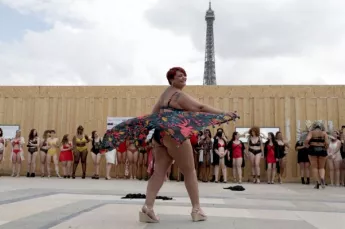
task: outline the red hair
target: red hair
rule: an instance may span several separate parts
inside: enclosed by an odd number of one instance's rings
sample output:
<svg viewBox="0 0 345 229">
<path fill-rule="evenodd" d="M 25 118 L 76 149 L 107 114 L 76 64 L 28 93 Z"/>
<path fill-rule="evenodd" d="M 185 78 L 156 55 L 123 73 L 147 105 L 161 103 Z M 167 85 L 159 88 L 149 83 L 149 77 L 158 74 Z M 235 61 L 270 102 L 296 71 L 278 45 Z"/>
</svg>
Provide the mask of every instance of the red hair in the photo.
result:
<svg viewBox="0 0 345 229">
<path fill-rule="evenodd" d="M 175 76 L 177 72 L 178 71 L 182 72 L 185 76 L 187 76 L 186 72 L 183 68 L 179 67 L 175 67 L 171 68 L 167 73 L 166 76 L 169 83 L 171 86 L 171 84 L 170 80 L 174 79 Z"/>
</svg>

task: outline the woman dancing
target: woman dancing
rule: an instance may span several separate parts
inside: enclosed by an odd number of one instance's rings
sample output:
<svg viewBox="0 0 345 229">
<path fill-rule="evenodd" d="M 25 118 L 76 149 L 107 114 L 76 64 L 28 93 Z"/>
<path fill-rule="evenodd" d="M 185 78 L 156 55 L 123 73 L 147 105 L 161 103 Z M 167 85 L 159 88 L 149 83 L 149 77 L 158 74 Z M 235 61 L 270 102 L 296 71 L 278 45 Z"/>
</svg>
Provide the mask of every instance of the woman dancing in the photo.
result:
<svg viewBox="0 0 345 229">
<path fill-rule="evenodd" d="M 193 150 L 189 139 L 191 135 L 210 125 L 216 125 L 234 120 L 238 117 L 235 113 L 222 111 L 200 103 L 193 98 L 182 91 L 186 84 L 187 76 L 185 70 L 177 67 L 168 70 L 167 77 L 170 86 L 162 94 L 153 109 L 152 114 L 128 120 L 116 126 L 111 130 L 107 131 L 103 147 L 110 149 L 124 141 L 128 138 L 137 139 L 146 139 L 145 132 L 155 129 L 153 136 L 153 142 L 155 154 L 155 171 L 148 182 L 145 204 L 139 214 L 140 222 L 150 222 L 155 223 L 159 222 L 159 218 L 155 214 L 153 208 L 156 196 L 164 182 L 167 171 L 174 159 L 184 176 L 186 188 L 192 203 L 192 211 L 191 215 L 193 221 L 201 221 L 206 220 L 206 216 L 201 209 L 199 199 L 198 182 L 194 165 Z"/>
</svg>

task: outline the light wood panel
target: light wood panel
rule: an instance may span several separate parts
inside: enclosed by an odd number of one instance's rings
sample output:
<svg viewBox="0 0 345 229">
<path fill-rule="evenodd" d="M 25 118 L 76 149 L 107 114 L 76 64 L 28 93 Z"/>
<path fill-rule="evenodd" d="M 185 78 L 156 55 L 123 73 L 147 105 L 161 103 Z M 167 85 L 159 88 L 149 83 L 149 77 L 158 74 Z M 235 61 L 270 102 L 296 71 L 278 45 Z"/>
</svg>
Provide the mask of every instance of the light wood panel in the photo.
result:
<svg viewBox="0 0 345 229">
<path fill-rule="evenodd" d="M 72 87 L 0 87 L 0 124 L 19 124 L 26 139 L 31 128 L 36 128 L 41 136 L 46 129 L 56 129 L 59 139 L 65 134 L 75 135 L 77 125 L 83 125 L 89 135 L 93 129 L 103 134 L 105 130 L 107 116 L 136 116 L 149 113 L 162 92 L 167 87 L 161 86 L 128 86 L 114 87 L 110 86 Z M 207 87 L 199 86 L 189 86 L 185 91 L 200 101 L 224 110 L 237 110 L 241 117 L 237 122 L 222 126 L 229 138 L 236 127 L 250 127 L 254 125 L 265 127 L 279 127 L 284 135 L 288 134 L 292 148 L 289 152 L 288 157 L 287 175 L 286 180 L 291 181 L 298 180 L 299 170 L 297 166 L 297 157 L 294 148 L 296 137 L 296 128 L 298 121 L 304 127 L 305 120 L 323 119 L 327 123 L 332 120 L 335 129 L 345 124 L 345 114 L 342 109 L 345 105 L 345 86 L 211 86 Z M 10 174 L 9 148 L 7 150 L 3 165 L 5 173 Z M 88 176 L 93 174 L 92 158 L 88 156 Z M 249 162 L 245 172 L 245 176 L 250 175 Z M 23 164 L 22 174 L 26 173 L 26 160 Z M 104 160 L 102 160 L 102 175 L 104 175 Z M 229 169 L 229 177 L 233 176 Z M 265 166 L 262 162 L 262 172 Z M 263 171 L 262 176 L 266 176 Z"/>
</svg>

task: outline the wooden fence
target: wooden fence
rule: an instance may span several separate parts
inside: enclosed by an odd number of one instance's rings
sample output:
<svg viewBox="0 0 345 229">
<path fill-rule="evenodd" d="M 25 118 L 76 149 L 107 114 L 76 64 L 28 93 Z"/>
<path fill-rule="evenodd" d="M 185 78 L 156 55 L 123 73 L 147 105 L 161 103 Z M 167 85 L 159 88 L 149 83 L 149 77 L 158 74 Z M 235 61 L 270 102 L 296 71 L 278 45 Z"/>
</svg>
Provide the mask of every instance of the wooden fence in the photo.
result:
<svg viewBox="0 0 345 229">
<path fill-rule="evenodd" d="M 83 125 L 87 133 L 96 130 L 102 134 L 106 128 L 106 120 L 107 116 L 131 117 L 149 113 L 162 92 L 167 87 L 161 86 L 120 86 L 62 87 L 58 86 L 48 87 L 35 86 L 31 87 L 0 87 L 0 124 L 19 124 L 26 139 L 32 128 L 36 128 L 41 136 L 45 129 L 55 129 L 59 138 L 67 133 L 71 135 L 75 134 L 78 125 Z M 238 111 L 241 118 L 238 122 L 223 126 L 228 136 L 230 136 L 235 127 L 250 127 L 254 125 L 262 127 L 279 127 L 285 137 L 289 138 L 292 148 L 294 148 L 296 137 L 296 127 L 299 122 L 303 128 L 305 120 L 319 120 L 332 121 L 334 127 L 338 128 L 345 123 L 345 86 L 206 86 L 189 86 L 185 91 L 205 103 L 227 111 Z M 288 155 L 288 161 L 286 175 L 286 181 L 296 181 L 299 175 L 296 152 L 292 149 Z M 9 149 L 7 149 L 3 165 L 5 173 L 10 174 Z M 88 157 L 88 175 L 93 175 L 93 167 L 91 157 Z M 245 176 L 250 175 L 249 163 L 246 167 Z M 24 161 L 22 174 L 26 173 L 26 164 Z M 102 175 L 104 175 L 104 162 L 102 162 Z M 262 171 L 264 171 L 264 163 L 262 163 Z"/>
</svg>

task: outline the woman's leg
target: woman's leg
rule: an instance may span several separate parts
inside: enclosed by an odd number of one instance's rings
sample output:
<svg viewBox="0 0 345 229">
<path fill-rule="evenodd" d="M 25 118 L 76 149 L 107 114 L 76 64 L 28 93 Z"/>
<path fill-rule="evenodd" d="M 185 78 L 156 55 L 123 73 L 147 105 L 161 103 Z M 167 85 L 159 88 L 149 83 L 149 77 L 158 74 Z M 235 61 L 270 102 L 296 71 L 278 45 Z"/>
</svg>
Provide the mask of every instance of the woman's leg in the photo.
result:
<svg viewBox="0 0 345 229">
<path fill-rule="evenodd" d="M 139 175 L 138 176 L 140 180 L 143 179 L 143 159 L 144 161 L 143 156 L 144 154 L 143 153 L 139 153 L 138 158 L 138 164 L 137 162 L 138 166 L 138 171 Z"/>
<path fill-rule="evenodd" d="M 242 183 L 242 166 L 243 158 L 236 158 L 235 160 L 234 158 L 237 174 L 237 179 L 239 183 Z"/>
<path fill-rule="evenodd" d="M 155 168 L 154 172 L 148 182 L 146 194 L 145 206 L 150 210 L 154 209 L 153 208 L 154 204 L 157 194 L 162 186 L 164 182 L 168 169 L 173 161 L 171 156 L 168 154 L 167 150 L 168 149 L 163 146 L 159 145 L 155 142 L 153 149 L 153 150 L 158 152 L 155 155 Z M 151 218 L 154 218 L 154 215 L 150 215 Z"/>
<path fill-rule="evenodd" d="M 67 167 L 66 165 L 67 173 L 67 178 L 70 178 L 72 175 L 72 167 L 73 161 L 67 161 Z"/>
<path fill-rule="evenodd" d="M 45 152 L 41 151 L 40 152 L 40 156 L 41 168 L 40 166 L 41 172 L 41 177 L 44 177 L 45 175 L 45 171 L 47 167 L 46 164 L 46 160 L 47 154 Z"/>
<path fill-rule="evenodd" d="M 133 153 L 133 161 L 132 168 L 133 174 L 133 178 L 136 179 L 137 175 L 138 164 L 138 160 L 139 152 L 137 151 Z"/>
<path fill-rule="evenodd" d="M 334 164 L 332 159 L 330 158 L 327 159 L 327 164 L 329 168 L 329 171 L 330 175 L 329 173 L 330 178 L 330 182 L 333 187 L 334 183 Z"/>
<path fill-rule="evenodd" d="M 94 171 L 95 169 L 94 176 L 92 178 L 94 179 L 96 177 L 97 171 L 97 167 L 96 169 L 97 165 L 96 162 L 97 164 L 97 155 L 91 151 L 91 155 L 94 166 Z"/>
<path fill-rule="evenodd" d="M 169 136 L 165 136 L 163 140 L 165 145 L 168 149 L 168 153 L 175 161 L 175 162 L 180 169 L 184 176 L 185 185 L 188 193 L 191 200 L 193 211 L 192 209 L 193 219 L 194 221 L 203 220 L 205 219 L 205 215 L 202 212 L 200 208 L 199 195 L 198 182 L 196 174 L 196 171 L 194 167 L 194 163 L 193 152 L 191 144 L 189 140 L 184 141 L 179 147 L 176 147 L 176 142 Z M 166 161 L 168 161 L 170 157 L 166 157 Z M 202 217 L 198 219 L 193 217 L 195 217 Z M 157 153 L 158 158 L 159 153 Z"/>
<path fill-rule="evenodd" d="M 127 153 L 126 156 L 128 157 L 126 157 L 128 161 L 129 165 L 129 175 L 130 179 L 133 179 L 133 173 L 132 166 L 134 159 L 133 153 L 132 152 L 128 150 L 126 153 Z"/>
<path fill-rule="evenodd" d="M 81 152 L 81 157 L 82 171 L 83 175 L 82 173 L 82 179 L 85 179 L 86 175 L 86 168 L 87 160 L 88 150 L 85 150 Z"/>
<path fill-rule="evenodd" d="M 58 157 L 56 152 L 53 156 L 53 160 L 55 168 L 55 170 L 57 177 L 61 178 L 60 174 L 59 173 L 59 162 Z"/>
<path fill-rule="evenodd" d="M 267 183 L 270 184 L 271 184 L 272 176 L 272 163 L 268 163 L 267 166 Z"/>
<path fill-rule="evenodd" d="M 61 165 L 62 164 L 63 175 L 65 179 L 67 176 L 67 161 L 62 161 Z"/>
<path fill-rule="evenodd" d="M 272 173 L 271 180 L 271 184 L 274 184 L 274 182 L 276 174 L 276 163 L 273 163 L 272 166 Z"/>
<path fill-rule="evenodd" d="M 255 155 L 252 153 L 250 153 L 250 157 L 251 167 L 252 172 L 253 182 L 256 183 L 256 172 L 255 159 Z"/>
<path fill-rule="evenodd" d="M 27 158 L 27 175 L 25 176 L 30 177 L 31 171 L 32 156 L 33 155 L 29 152 L 28 151 Z"/>
<path fill-rule="evenodd" d="M 336 160 L 335 162 L 334 160 L 334 164 L 335 180 L 335 185 L 338 186 L 340 185 L 340 169 L 342 161 L 340 160 Z"/>
<path fill-rule="evenodd" d="M 320 181 L 318 171 L 318 161 L 317 156 L 313 156 L 309 155 L 309 158 L 311 166 L 312 174 L 317 185 L 317 187 L 319 183 L 320 185 Z"/>
<path fill-rule="evenodd" d="M 325 188 L 325 166 L 327 158 L 328 157 L 318 157 L 318 172 L 319 174 L 322 187 Z"/>
<path fill-rule="evenodd" d="M 106 179 L 109 180 L 111 179 L 110 172 L 111 172 L 112 164 L 111 163 L 107 163 L 106 166 Z"/>
<path fill-rule="evenodd" d="M 31 175 L 29 176 L 34 177 L 35 177 L 36 165 L 36 160 L 38 153 L 39 152 L 35 152 L 32 154 L 31 167 Z"/>
<path fill-rule="evenodd" d="M 47 176 L 50 177 L 51 175 L 51 162 L 52 158 L 51 160 L 52 157 L 48 152 L 46 157 L 47 171 Z"/>
<path fill-rule="evenodd" d="M 74 156 L 74 160 L 73 167 L 72 178 L 75 179 L 75 175 L 80 159 L 80 152 L 77 150 L 76 150 L 73 152 Z"/>
<path fill-rule="evenodd" d="M 17 173 L 16 177 L 20 177 L 21 165 L 21 157 L 20 153 L 18 153 L 16 154 L 16 158 L 17 164 L 16 162 L 17 168 Z"/>
<path fill-rule="evenodd" d="M 305 173 L 304 173 L 307 180 L 306 179 L 306 184 L 310 184 L 310 164 L 311 163 L 308 162 L 304 163 Z"/>
<path fill-rule="evenodd" d="M 99 179 L 99 173 L 100 165 L 101 155 L 99 152 L 96 157 L 96 175 L 97 177 L 95 178 Z"/>
<path fill-rule="evenodd" d="M 147 178 L 147 171 L 148 157 L 148 153 L 145 153 L 143 156 L 143 170 L 144 170 L 142 174 L 142 177 L 143 175 L 146 180 Z"/>
<path fill-rule="evenodd" d="M 263 154 L 259 153 L 255 155 L 255 170 L 256 176 L 257 178 L 256 183 L 260 183 L 260 169 L 261 155 Z"/>
<path fill-rule="evenodd" d="M 220 158 L 220 165 L 222 172 L 223 178 L 223 182 L 226 183 L 227 183 L 227 167 L 225 165 L 225 158 L 223 157 L 224 158 Z"/>
<path fill-rule="evenodd" d="M 15 177 L 16 175 L 16 170 L 17 158 L 17 154 L 13 153 L 12 153 L 11 157 L 12 155 L 12 175 L 10 176 Z"/>
<path fill-rule="evenodd" d="M 299 164 L 300 169 L 301 183 L 304 184 L 305 184 L 305 177 L 304 179 L 305 175 L 305 164 L 306 163 L 302 162 L 300 163 Z"/>
</svg>

